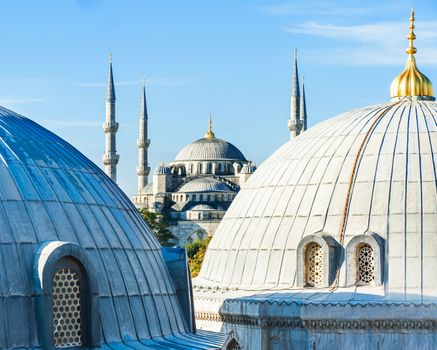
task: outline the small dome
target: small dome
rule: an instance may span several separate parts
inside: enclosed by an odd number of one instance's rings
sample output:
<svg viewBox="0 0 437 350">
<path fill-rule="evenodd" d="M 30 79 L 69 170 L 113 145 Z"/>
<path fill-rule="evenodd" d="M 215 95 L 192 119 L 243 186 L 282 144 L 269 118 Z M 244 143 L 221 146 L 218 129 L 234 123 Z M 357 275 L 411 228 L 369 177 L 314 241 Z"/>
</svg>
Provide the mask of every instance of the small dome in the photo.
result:
<svg viewBox="0 0 437 350">
<path fill-rule="evenodd" d="M 190 193 L 191 192 L 232 192 L 227 185 L 213 178 L 205 177 L 201 177 L 203 178 L 198 178 L 194 180 L 190 181 L 184 185 L 182 187 L 178 192 Z"/>
<path fill-rule="evenodd" d="M 243 166 L 240 172 L 242 174 L 251 174 L 255 172 L 256 168 L 256 167 L 253 163 L 249 162 L 249 163 L 243 165 Z"/>
<path fill-rule="evenodd" d="M 209 205 L 205 204 L 200 204 L 196 205 L 188 210 L 193 211 L 211 211 L 216 210 L 216 209 Z"/>
<path fill-rule="evenodd" d="M 163 161 L 162 163 L 154 172 L 154 174 L 158 175 L 161 174 L 171 174 L 171 169 L 165 165 Z"/>
</svg>

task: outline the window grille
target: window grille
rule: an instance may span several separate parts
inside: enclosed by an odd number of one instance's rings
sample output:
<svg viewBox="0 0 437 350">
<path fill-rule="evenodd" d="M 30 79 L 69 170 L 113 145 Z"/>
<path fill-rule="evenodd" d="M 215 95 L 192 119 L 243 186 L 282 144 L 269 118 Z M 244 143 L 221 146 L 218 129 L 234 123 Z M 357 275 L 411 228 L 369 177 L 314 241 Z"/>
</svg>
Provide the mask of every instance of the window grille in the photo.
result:
<svg viewBox="0 0 437 350">
<path fill-rule="evenodd" d="M 79 276 L 72 268 L 61 268 L 56 273 L 54 277 L 52 294 L 53 298 L 53 326 L 54 346 L 61 348 L 79 346 L 82 344 L 81 334 L 80 283 Z"/>
<path fill-rule="evenodd" d="M 323 282 L 323 254 L 322 247 L 317 243 L 311 243 L 307 246 L 306 253 L 306 257 L 305 261 L 306 269 L 306 282 L 307 286 L 314 287 L 321 286 Z"/>
<path fill-rule="evenodd" d="M 357 275 L 359 284 L 369 284 L 374 281 L 375 275 L 375 264 L 374 253 L 372 247 L 368 244 L 363 244 L 358 247 L 358 259 L 357 265 L 358 273 Z"/>
</svg>

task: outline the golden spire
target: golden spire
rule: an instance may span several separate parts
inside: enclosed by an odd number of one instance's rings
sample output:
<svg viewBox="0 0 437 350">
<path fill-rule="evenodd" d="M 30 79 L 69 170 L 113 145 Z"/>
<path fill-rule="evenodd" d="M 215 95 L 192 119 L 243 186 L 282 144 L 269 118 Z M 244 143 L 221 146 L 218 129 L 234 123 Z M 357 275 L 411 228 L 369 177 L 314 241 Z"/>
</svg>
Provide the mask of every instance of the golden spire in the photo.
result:
<svg viewBox="0 0 437 350">
<path fill-rule="evenodd" d="M 210 113 L 209 117 L 208 126 L 208 130 L 205 134 L 204 136 L 205 138 L 210 139 L 215 138 L 215 135 L 212 130 L 212 117 Z"/>
<path fill-rule="evenodd" d="M 414 31 L 415 27 L 414 23 L 415 19 L 414 8 L 412 8 L 411 12 L 409 29 L 410 29 L 407 39 L 409 40 L 409 46 L 406 51 L 408 55 L 406 66 L 403 72 L 392 81 L 390 92 L 391 98 L 395 99 L 406 96 L 411 96 L 420 97 L 423 99 L 430 99 L 434 100 L 432 83 L 425 75 L 420 72 L 416 65 L 416 61 L 414 55 L 417 51 L 413 44 L 413 43 L 416 38 Z"/>
</svg>

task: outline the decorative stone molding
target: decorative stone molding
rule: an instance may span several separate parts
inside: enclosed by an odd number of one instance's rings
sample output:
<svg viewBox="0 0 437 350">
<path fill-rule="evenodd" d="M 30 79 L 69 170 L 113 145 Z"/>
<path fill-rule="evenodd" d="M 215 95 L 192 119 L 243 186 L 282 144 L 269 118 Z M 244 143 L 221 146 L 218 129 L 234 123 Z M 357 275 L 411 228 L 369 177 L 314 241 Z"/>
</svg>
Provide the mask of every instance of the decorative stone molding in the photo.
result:
<svg viewBox="0 0 437 350">
<path fill-rule="evenodd" d="M 370 285 L 379 286 L 383 283 L 383 269 L 384 247 L 384 240 L 374 232 L 367 232 L 364 234 L 355 236 L 351 239 L 346 248 L 346 282 L 348 286 L 353 285 L 357 285 L 358 277 L 358 260 L 357 251 L 361 244 L 369 244 L 373 250 L 374 258 L 374 278 Z"/>
<path fill-rule="evenodd" d="M 332 283 L 335 276 L 335 271 L 338 245 L 334 238 L 327 234 L 322 232 L 307 236 L 302 239 L 297 248 L 297 285 L 300 287 L 306 287 L 306 277 L 305 279 L 306 269 L 305 261 L 306 255 L 306 249 L 310 243 L 316 243 L 321 246 L 323 254 L 323 276 L 321 285 L 317 287 L 329 287 Z"/>
<path fill-rule="evenodd" d="M 383 319 L 367 320 L 363 319 L 359 320 L 329 319 L 305 320 L 299 317 L 262 317 L 239 315 L 223 314 L 204 312 L 196 312 L 195 316 L 196 320 L 225 323 L 237 325 L 241 325 L 262 328 L 298 328 L 322 330 L 378 330 L 382 331 L 387 330 L 393 330 L 397 331 L 402 330 L 433 331 L 437 331 L 437 320 L 388 319 Z"/>
</svg>

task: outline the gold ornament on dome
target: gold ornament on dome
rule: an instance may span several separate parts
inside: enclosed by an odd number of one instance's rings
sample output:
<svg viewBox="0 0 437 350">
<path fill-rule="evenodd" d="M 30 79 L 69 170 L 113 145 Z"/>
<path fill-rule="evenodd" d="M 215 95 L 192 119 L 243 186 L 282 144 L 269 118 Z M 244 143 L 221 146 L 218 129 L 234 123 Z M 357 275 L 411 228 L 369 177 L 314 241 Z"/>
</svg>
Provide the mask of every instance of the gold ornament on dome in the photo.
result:
<svg viewBox="0 0 437 350">
<path fill-rule="evenodd" d="M 212 118 L 210 113 L 209 117 L 208 126 L 208 131 L 205 133 L 204 138 L 210 139 L 215 138 L 215 135 L 212 130 Z"/>
<path fill-rule="evenodd" d="M 419 70 L 416 65 L 416 61 L 414 55 L 417 51 L 413 44 L 413 43 L 416 38 L 414 31 L 415 27 L 414 24 L 415 18 L 414 9 L 411 9 L 410 23 L 409 27 L 410 31 L 407 37 L 409 41 L 409 46 L 406 51 L 408 55 L 406 66 L 403 72 L 392 81 L 390 92 L 391 98 L 397 98 L 406 96 L 427 97 L 433 100 L 433 89 L 431 81 L 422 73 Z"/>
</svg>

